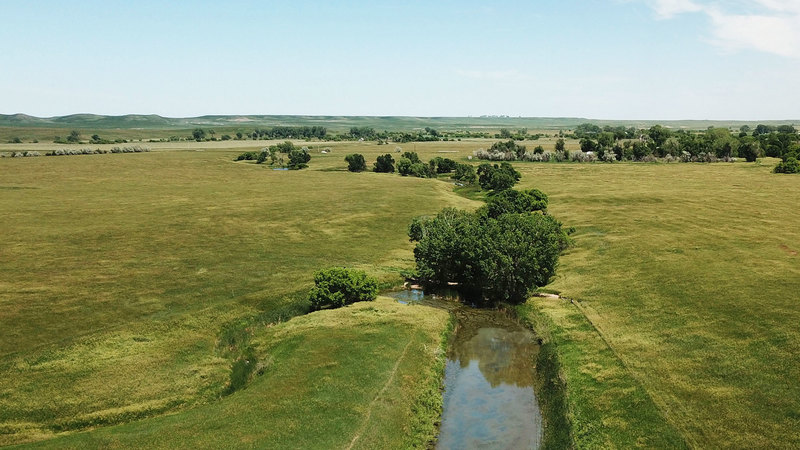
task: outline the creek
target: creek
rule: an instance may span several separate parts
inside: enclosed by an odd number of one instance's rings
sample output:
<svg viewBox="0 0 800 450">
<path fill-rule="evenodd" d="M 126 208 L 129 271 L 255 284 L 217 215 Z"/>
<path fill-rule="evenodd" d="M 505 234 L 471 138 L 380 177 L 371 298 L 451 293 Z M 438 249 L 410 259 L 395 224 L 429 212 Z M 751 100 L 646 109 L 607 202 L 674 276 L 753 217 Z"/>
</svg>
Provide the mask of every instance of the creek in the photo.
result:
<svg viewBox="0 0 800 450">
<path fill-rule="evenodd" d="M 442 419 L 437 442 L 437 449 L 538 449 L 542 438 L 542 417 L 534 390 L 535 362 L 539 347 L 535 336 L 526 328 L 497 310 L 473 308 L 462 303 L 451 293 L 443 295 L 427 295 L 417 288 L 388 294 L 399 302 L 410 305 L 423 305 L 446 309 L 455 316 L 455 327 L 449 343 L 445 370 Z"/>
</svg>

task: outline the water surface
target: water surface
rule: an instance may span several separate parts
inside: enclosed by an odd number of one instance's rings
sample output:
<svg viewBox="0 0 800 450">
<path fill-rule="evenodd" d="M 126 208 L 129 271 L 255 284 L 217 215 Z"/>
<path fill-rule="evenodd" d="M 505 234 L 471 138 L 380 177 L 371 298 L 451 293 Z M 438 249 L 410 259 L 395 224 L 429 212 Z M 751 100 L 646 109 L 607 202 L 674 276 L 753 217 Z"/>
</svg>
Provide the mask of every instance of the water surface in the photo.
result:
<svg viewBox="0 0 800 450">
<path fill-rule="evenodd" d="M 539 348 L 532 332 L 497 311 L 470 308 L 445 297 L 425 295 L 421 290 L 405 290 L 391 295 L 401 302 L 409 304 L 422 304 L 449 309 L 456 317 L 456 327 L 450 341 L 445 372 L 444 407 L 437 448 L 442 449 L 537 449 L 541 441 L 542 419 L 534 389 L 534 361 Z"/>
</svg>

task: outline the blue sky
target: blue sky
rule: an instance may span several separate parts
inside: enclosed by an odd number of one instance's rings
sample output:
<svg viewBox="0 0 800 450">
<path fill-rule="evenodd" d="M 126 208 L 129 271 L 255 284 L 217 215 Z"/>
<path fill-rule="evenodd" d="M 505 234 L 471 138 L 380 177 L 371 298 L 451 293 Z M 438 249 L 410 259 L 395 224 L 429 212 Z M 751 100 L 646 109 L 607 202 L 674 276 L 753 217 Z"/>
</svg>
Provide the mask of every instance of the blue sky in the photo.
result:
<svg viewBox="0 0 800 450">
<path fill-rule="evenodd" d="M 103 114 L 152 113 L 173 117 L 220 114 L 402 115 L 427 116 L 509 115 L 614 119 L 800 119 L 800 0 L 683 0 L 407 1 L 271 2 L 249 1 L 0 1 L 0 112 L 48 116 L 84 112 Z"/>
</svg>

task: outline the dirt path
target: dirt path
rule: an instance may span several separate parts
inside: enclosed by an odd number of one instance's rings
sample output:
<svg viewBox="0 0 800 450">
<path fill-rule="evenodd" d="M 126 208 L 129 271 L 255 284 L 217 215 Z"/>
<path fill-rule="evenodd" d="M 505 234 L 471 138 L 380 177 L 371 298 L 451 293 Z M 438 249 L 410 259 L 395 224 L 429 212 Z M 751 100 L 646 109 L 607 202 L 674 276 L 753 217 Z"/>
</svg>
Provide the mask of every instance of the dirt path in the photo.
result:
<svg viewBox="0 0 800 450">
<path fill-rule="evenodd" d="M 352 449 L 365 430 L 371 417 L 371 414 L 377 402 L 384 394 L 394 379 L 400 364 L 404 358 L 409 348 L 413 341 L 409 341 L 406 345 L 401 355 L 398 359 L 393 368 L 388 379 L 382 388 L 370 403 L 367 412 L 366 416 L 358 430 L 350 443 L 346 448 L 348 450 Z"/>
</svg>

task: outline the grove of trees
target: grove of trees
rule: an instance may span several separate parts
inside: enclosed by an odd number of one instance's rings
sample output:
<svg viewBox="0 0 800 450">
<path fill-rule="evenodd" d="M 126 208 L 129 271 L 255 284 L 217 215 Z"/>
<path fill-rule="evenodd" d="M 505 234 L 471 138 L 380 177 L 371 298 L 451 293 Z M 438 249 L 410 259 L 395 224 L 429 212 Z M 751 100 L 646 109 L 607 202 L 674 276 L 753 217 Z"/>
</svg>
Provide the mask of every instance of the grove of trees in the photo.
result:
<svg viewBox="0 0 800 450">
<path fill-rule="evenodd" d="M 546 285 L 555 273 L 559 255 L 568 245 L 569 240 L 560 222 L 550 215 L 542 214 L 547 204 L 547 197 L 538 190 L 517 193 L 507 190 L 489 198 L 488 204 L 473 213 L 448 207 L 433 217 L 414 218 L 409 228 L 409 236 L 416 244 L 414 252 L 419 277 L 427 285 L 444 286 L 454 282 L 465 300 L 481 305 L 490 305 L 502 302 L 515 304 L 525 302 L 532 288 Z"/>
</svg>

